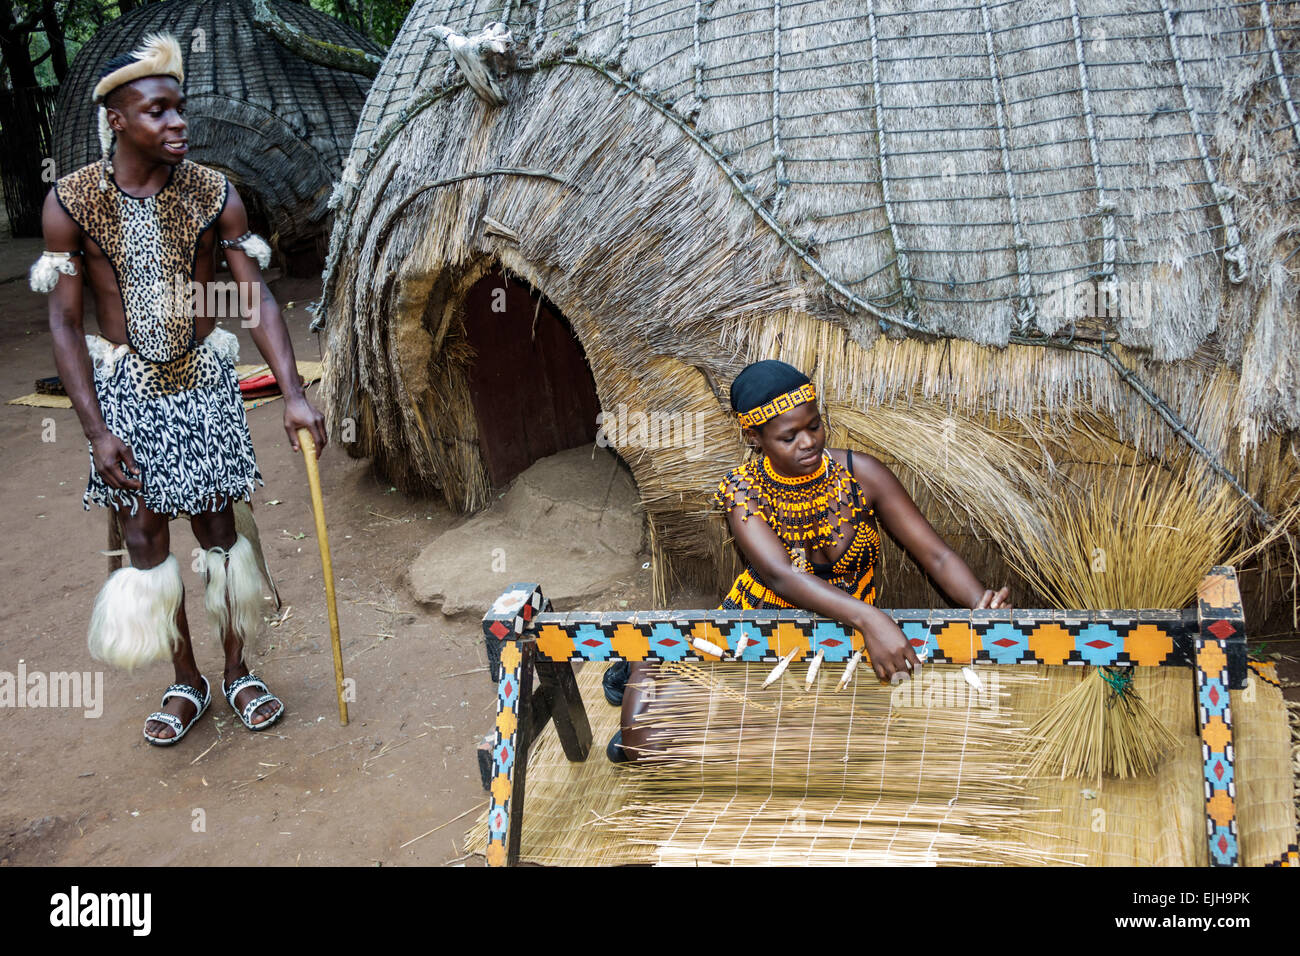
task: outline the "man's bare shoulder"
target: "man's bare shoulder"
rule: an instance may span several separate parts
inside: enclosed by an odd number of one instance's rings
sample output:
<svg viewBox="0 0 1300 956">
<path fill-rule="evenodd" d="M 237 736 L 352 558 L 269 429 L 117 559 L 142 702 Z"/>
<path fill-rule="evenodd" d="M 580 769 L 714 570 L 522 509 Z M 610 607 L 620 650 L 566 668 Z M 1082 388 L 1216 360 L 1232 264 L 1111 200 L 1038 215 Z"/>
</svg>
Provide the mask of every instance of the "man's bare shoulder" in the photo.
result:
<svg viewBox="0 0 1300 956">
<path fill-rule="evenodd" d="M 80 224 L 68 211 L 58 195 L 56 186 L 49 189 L 42 208 L 42 228 L 47 249 L 53 251 L 74 251 L 81 248 L 81 243 L 84 233 Z"/>
</svg>

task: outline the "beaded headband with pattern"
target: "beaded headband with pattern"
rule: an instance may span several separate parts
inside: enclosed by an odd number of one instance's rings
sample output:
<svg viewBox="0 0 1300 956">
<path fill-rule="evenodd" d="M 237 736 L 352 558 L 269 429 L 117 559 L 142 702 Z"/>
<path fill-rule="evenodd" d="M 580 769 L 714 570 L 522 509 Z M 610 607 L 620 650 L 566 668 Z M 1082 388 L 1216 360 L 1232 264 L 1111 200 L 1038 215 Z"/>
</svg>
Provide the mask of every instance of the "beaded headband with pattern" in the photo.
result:
<svg viewBox="0 0 1300 956">
<path fill-rule="evenodd" d="M 747 412 L 738 413 L 738 418 L 742 427 L 757 427 L 803 403 L 816 401 L 816 391 L 813 383 L 806 383 L 795 390 L 779 395 L 762 405 Z"/>
</svg>

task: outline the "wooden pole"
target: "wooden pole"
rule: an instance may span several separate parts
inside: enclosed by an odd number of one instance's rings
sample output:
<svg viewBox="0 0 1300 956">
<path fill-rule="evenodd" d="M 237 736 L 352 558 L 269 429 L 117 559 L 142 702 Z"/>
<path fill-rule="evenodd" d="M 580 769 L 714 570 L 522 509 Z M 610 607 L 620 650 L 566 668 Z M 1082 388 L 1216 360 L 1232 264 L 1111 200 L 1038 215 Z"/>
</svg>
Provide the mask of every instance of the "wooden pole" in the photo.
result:
<svg viewBox="0 0 1300 956">
<path fill-rule="evenodd" d="M 344 679 L 333 572 L 324 513 L 323 502 L 315 444 L 311 434 L 306 428 L 300 428 L 297 433 L 305 460 L 312 501 L 317 536 L 321 557 L 327 602 L 340 720 L 345 727 L 348 723 L 348 712 L 344 692 Z"/>
</svg>

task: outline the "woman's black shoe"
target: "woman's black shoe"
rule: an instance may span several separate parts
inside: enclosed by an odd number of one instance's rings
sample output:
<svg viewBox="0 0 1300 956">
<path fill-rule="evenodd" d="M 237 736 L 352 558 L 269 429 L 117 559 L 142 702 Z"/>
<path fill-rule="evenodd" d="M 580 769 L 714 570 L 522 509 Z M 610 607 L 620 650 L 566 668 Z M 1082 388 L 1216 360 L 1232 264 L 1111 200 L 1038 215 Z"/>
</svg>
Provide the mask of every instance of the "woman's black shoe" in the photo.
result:
<svg viewBox="0 0 1300 956">
<path fill-rule="evenodd" d="M 614 763 L 621 763 L 629 761 L 630 757 L 623 748 L 622 743 L 621 729 L 613 737 L 608 744 L 606 750 L 607 756 L 610 761 Z"/>
<path fill-rule="evenodd" d="M 630 676 L 630 663 L 622 661 L 608 667 L 602 678 L 602 683 L 605 697 L 610 704 L 616 706 L 621 706 L 623 700 L 626 684 Z"/>
</svg>

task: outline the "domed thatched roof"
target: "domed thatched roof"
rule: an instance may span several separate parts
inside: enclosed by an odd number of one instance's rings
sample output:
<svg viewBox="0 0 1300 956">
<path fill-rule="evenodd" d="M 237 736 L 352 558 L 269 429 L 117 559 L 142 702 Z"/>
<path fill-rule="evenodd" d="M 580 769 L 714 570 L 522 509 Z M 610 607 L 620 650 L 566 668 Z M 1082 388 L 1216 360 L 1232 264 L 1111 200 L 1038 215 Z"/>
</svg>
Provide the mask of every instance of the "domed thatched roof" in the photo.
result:
<svg viewBox="0 0 1300 956">
<path fill-rule="evenodd" d="M 1151 455 L 1186 453 L 1190 435 L 1219 469 L 1251 471 L 1247 491 L 1268 497 L 1250 455 L 1300 421 L 1300 323 L 1289 257 L 1295 247 L 1299 122 L 1292 87 L 1300 32 L 1279 4 L 1185 5 L 1171 0 L 1029 0 L 1006 3 L 899 0 L 512 0 L 474 17 L 452 0 L 417 0 L 365 104 L 338 198 L 323 311 L 330 334 L 327 381 L 335 418 L 356 417 L 363 451 L 409 486 L 440 486 L 465 505 L 483 500 L 474 465 L 475 423 L 445 398 L 463 390 L 467 359 L 457 350 L 458 298 L 494 263 L 527 280 L 569 318 L 591 364 L 604 409 L 623 401 L 706 413 L 710 455 L 691 463 L 669 450 L 624 450 L 654 518 L 674 509 L 696 524 L 703 493 L 736 458 L 734 429 L 721 388 L 748 359 L 779 356 L 811 370 L 830 406 L 870 419 L 872 408 L 929 401 L 973 424 L 990 416 L 1056 426 L 1079 414 L 1106 419 L 1100 432 Z M 466 87 L 435 27 L 473 34 L 499 17 L 514 31 L 520 64 L 503 83 L 507 104 L 494 108 Z M 879 452 L 894 437 L 849 435 Z"/>
<path fill-rule="evenodd" d="M 89 96 L 104 62 L 135 47 L 150 32 L 168 32 L 180 39 L 184 51 L 191 160 L 226 171 L 252 209 L 263 209 L 283 251 L 324 242 L 328 194 L 341 169 L 370 78 L 321 66 L 296 56 L 254 25 L 251 0 L 171 0 L 145 4 L 104 27 L 80 50 L 62 86 L 55 117 L 55 161 L 61 175 L 95 160 L 100 154 L 95 114 Z M 291 24 L 322 40 L 382 54 L 382 48 L 342 23 L 303 4 L 271 0 L 272 9 Z"/>
</svg>

